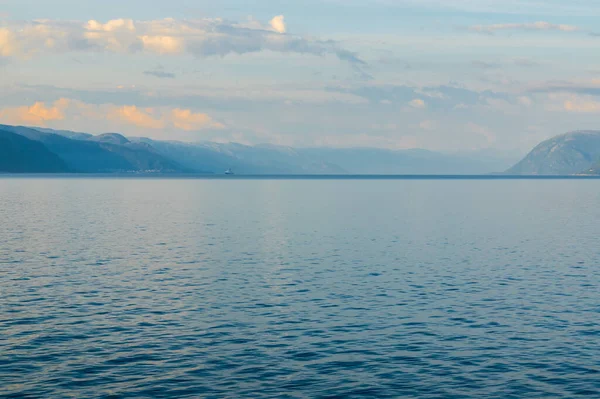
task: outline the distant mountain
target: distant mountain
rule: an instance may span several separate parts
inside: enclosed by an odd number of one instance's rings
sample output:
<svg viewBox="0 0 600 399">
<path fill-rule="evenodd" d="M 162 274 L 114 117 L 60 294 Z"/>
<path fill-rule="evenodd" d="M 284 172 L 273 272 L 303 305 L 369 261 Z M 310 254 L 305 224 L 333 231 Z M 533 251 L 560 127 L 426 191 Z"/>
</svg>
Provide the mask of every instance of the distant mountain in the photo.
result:
<svg viewBox="0 0 600 399">
<path fill-rule="evenodd" d="M 167 173 L 172 172 L 187 172 L 177 162 L 166 158 L 155 152 L 151 147 L 141 144 L 125 143 L 125 145 L 112 144 L 116 138 L 108 136 L 104 142 L 102 136 L 89 136 L 79 134 L 70 138 L 66 137 L 61 134 L 49 133 L 30 128 L 0 125 L 1 129 L 20 135 L 28 139 L 42 144 L 66 163 L 73 172 L 92 173 L 137 172 L 151 171 Z"/>
<path fill-rule="evenodd" d="M 506 169 L 510 164 L 504 159 L 486 154 L 473 153 L 463 154 L 445 154 L 424 150 L 394 150 L 363 148 L 295 148 L 272 145 L 261 145 L 251 146 L 233 143 L 188 143 L 173 141 L 160 141 L 147 138 L 129 138 L 117 133 L 106 133 L 97 136 L 73 131 L 0 125 L 5 130 L 39 143 L 64 162 L 72 172 L 87 173 L 137 172 L 180 173 L 222 173 L 230 168 L 237 174 L 408 174 L 416 175 L 433 174 L 486 174 Z"/>
<path fill-rule="evenodd" d="M 600 174 L 600 135 L 600 131 L 576 131 L 554 137 L 541 143 L 537 146 L 522 160 L 510 169 L 506 171 L 506 174 L 520 175 L 570 175 L 583 173 L 594 174 Z"/>
<path fill-rule="evenodd" d="M 141 138 L 132 140 L 152 146 L 157 152 L 166 157 L 178 160 L 180 164 L 189 169 L 200 171 L 209 171 L 215 173 L 220 173 L 231 168 L 235 173 L 242 174 L 343 174 L 348 172 L 334 164 L 323 160 L 313 159 L 302 154 L 300 150 L 285 147 L 269 146 L 249 146 L 232 143 L 225 144 L 217 143 L 202 143 L 164 142 Z"/>
<path fill-rule="evenodd" d="M 4 130 L 0 130 L 0 172 L 17 173 L 61 173 L 70 172 L 69 168 L 63 160 L 45 147 L 42 143 L 28 139 L 20 135 Z"/>
<path fill-rule="evenodd" d="M 421 174 L 484 174 L 501 171 L 507 168 L 511 162 L 501 158 L 472 155 L 452 155 L 422 150 L 393 150 L 362 148 L 341 149 L 337 148 L 295 148 L 271 145 L 248 146 L 239 144 L 163 142 L 142 138 L 130 140 L 148 143 L 164 156 L 175 159 L 187 168 L 221 173 L 231 167 L 236 173 L 249 174 Z"/>
<path fill-rule="evenodd" d="M 395 150 L 360 148 L 342 149 L 320 148 L 312 148 L 299 150 L 304 156 L 315 159 L 326 159 L 352 174 L 386 174 L 411 175 L 440 174 L 453 175 L 476 174 L 486 174 L 505 169 L 509 164 L 499 160 L 488 157 L 479 158 L 470 154 L 461 155 L 445 154 L 419 149 Z"/>
</svg>

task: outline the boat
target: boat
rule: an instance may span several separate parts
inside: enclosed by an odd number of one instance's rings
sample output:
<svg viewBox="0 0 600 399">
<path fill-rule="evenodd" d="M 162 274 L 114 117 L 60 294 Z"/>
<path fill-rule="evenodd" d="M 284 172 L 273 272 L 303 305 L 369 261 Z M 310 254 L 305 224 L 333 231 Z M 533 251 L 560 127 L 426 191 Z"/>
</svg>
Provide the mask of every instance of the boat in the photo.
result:
<svg viewBox="0 0 600 399">
<path fill-rule="evenodd" d="M 227 169 L 224 173 L 226 175 L 233 175 L 234 173 L 231 169 Z"/>
</svg>

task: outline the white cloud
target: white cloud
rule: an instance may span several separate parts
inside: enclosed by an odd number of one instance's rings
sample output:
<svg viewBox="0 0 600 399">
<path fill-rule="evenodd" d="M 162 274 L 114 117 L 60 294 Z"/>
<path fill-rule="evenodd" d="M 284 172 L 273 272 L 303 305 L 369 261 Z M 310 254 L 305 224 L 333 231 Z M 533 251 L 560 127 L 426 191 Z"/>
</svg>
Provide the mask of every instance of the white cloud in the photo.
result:
<svg viewBox="0 0 600 399">
<path fill-rule="evenodd" d="M 183 52 L 184 48 L 184 42 L 182 38 L 171 36 L 149 35 L 144 35 L 139 37 L 143 45 L 143 48 L 148 51 L 163 55 L 166 54 L 179 54 Z"/>
<path fill-rule="evenodd" d="M 0 21 L 0 56 L 27 58 L 46 53 L 89 52 L 109 52 L 127 54 L 142 52 L 163 55 L 173 55 L 188 54 L 200 57 L 253 53 L 265 50 L 282 53 L 310 54 L 318 56 L 333 55 L 346 62 L 357 65 L 365 64 L 355 53 L 342 48 L 335 42 L 284 34 L 287 30 L 283 15 L 274 17 L 266 26 L 256 21 L 237 23 L 218 19 L 177 20 L 170 18 L 159 20 L 135 21 L 128 19 L 115 19 L 105 23 L 94 20 L 82 22 L 51 20 L 38 20 L 30 22 L 16 22 Z"/>
</svg>

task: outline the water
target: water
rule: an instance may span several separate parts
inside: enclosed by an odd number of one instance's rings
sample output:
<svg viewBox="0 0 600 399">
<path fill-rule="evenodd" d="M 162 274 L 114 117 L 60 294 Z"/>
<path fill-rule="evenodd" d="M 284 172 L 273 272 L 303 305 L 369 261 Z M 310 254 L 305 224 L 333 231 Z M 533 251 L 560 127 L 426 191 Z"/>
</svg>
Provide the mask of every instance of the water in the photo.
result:
<svg viewBox="0 0 600 399">
<path fill-rule="evenodd" d="M 594 180 L 250 180 L 72 179 L 0 178 L 0 397 L 7 398 L 452 398 L 600 398 L 600 185 Z"/>
</svg>

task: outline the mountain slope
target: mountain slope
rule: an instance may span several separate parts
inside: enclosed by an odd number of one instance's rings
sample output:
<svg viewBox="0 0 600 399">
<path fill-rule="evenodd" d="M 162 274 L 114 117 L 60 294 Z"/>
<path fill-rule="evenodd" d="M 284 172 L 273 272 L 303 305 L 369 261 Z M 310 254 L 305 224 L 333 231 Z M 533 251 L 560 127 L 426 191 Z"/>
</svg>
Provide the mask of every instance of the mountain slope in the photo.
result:
<svg viewBox="0 0 600 399">
<path fill-rule="evenodd" d="M 588 170 L 594 165 L 600 162 L 600 131 L 576 131 L 554 137 L 541 143 L 537 146 L 522 160 L 506 172 L 506 174 L 521 175 L 567 175 L 578 174 Z"/>
<path fill-rule="evenodd" d="M 595 175 L 600 176 L 600 161 L 585 170 L 582 171 L 581 174 L 588 175 Z"/>
<path fill-rule="evenodd" d="M 17 134 L 4 130 L 0 130 L 0 172 L 15 173 L 60 173 L 69 172 L 70 170 L 64 161 L 45 147 L 42 143 L 31 140 Z"/>
<path fill-rule="evenodd" d="M 40 142 L 48 149 L 59 157 L 75 172 L 90 173 L 135 172 L 147 171 L 170 172 L 184 172 L 185 170 L 176 162 L 166 158 L 154 152 L 152 148 L 144 145 L 130 144 L 124 145 L 112 144 L 114 138 L 108 138 L 109 142 L 89 140 L 88 137 L 79 135 L 75 140 L 56 134 L 43 132 L 36 129 L 0 125 L 0 129 L 15 133 L 34 141 Z"/>
<path fill-rule="evenodd" d="M 55 134 L 72 139 L 85 140 L 89 138 L 94 137 L 92 134 L 62 130 L 58 130 L 47 128 L 35 127 L 31 129 L 37 130 L 41 132 Z"/>
</svg>

